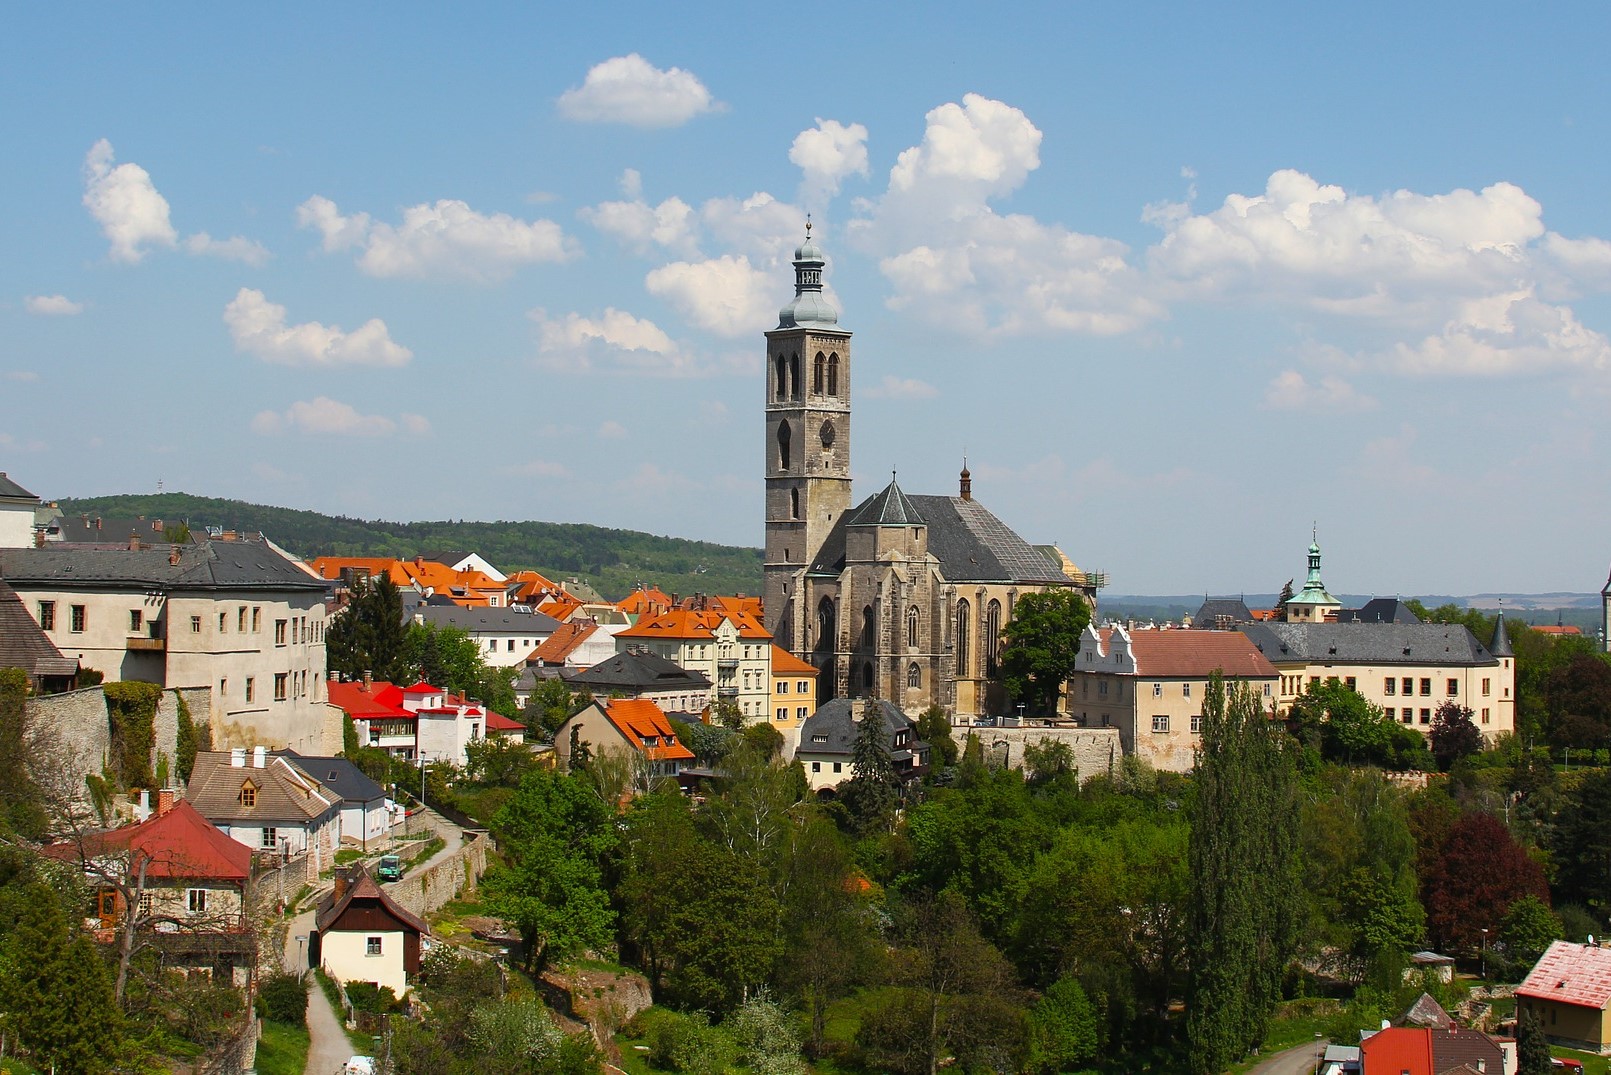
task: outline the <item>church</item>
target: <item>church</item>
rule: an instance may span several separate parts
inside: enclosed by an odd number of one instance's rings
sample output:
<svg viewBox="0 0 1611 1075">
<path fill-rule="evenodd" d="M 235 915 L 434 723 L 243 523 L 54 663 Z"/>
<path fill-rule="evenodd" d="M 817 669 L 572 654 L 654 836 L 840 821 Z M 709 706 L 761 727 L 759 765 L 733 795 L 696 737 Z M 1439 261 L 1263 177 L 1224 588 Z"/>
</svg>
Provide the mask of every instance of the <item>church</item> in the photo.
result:
<svg viewBox="0 0 1611 1075">
<path fill-rule="evenodd" d="M 1019 596 L 1060 588 L 1079 590 L 1094 605 L 1095 583 L 1053 546 L 1032 546 L 972 497 L 970 472 L 963 466 L 957 496 L 906 494 L 895 480 L 858 505 L 851 490 L 851 338 L 823 293 L 824 257 L 807 224 L 807 238 L 795 252 L 795 298 L 780 311 L 778 328 L 766 333 L 764 622 L 778 646 L 819 668 L 819 703 L 842 696 L 885 698 L 912 716 L 936 704 L 960 718 L 1003 712 L 1005 693 L 992 679 L 1003 633 Z"/>
</svg>

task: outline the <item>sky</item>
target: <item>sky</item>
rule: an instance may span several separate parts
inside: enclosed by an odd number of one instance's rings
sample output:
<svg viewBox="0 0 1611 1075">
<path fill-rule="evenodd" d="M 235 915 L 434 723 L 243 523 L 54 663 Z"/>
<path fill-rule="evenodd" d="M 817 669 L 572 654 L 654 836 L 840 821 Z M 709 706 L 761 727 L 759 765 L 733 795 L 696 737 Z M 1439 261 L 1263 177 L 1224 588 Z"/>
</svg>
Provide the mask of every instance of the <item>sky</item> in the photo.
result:
<svg viewBox="0 0 1611 1075">
<path fill-rule="evenodd" d="M 793 293 L 792 254 L 810 212 L 842 327 L 851 330 L 855 499 L 873 494 L 895 470 L 908 493 L 954 493 L 965 456 L 977 498 L 1032 543 L 1054 542 L 1118 593 L 1272 592 L 1297 575 L 1316 532 L 1333 592 L 1407 594 L 1598 590 L 1611 560 L 1611 158 L 1611 6 L 1596 4 L 1116 5 L 1057 4 L 35 5 L 10 9 L 0 57 L 0 470 L 45 498 L 175 490 L 368 518 L 577 521 L 757 547 L 762 542 L 763 336 Z"/>
</svg>

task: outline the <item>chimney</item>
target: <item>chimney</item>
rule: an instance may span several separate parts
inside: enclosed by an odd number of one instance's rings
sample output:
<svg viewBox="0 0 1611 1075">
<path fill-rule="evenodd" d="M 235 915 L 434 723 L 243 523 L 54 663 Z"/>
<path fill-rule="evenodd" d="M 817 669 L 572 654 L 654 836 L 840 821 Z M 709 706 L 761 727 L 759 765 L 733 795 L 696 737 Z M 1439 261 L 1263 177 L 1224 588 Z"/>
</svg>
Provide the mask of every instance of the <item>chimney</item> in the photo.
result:
<svg viewBox="0 0 1611 1075">
<path fill-rule="evenodd" d="M 131 532 L 128 545 L 130 551 L 139 551 L 141 547 L 141 543 L 137 533 Z"/>
<path fill-rule="evenodd" d="M 158 816 L 164 815 L 171 810 L 180 797 L 179 790 L 166 788 L 157 791 L 157 799 L 156 812 Z"/>
<path fill-rule="evenodd" d="M 41 548 L 45 547 L 47 540 L 47 533 L 45 527 L 40 527 L 35 530 L 35 548 Z"/>
<path fill-rule="evenodd" d="M 253 768 L 261 769 L 265 767 L 266 761 L 266 747 L 262 746 L 257 746 L 253 748 Z"/>
<path fill-rule="evenodd" d="M 95 519 L 95 528 L 98 532 L 103 529 L 103 521 L 101 517 L 97 516 Z"/>
<path fill-rule="evenodd" d="M 174 545 L 170 550 L 168 560 L 169 566 L 177 566 L 180 561 L 180 551 L 178 546 Z"/>
<path fill-rule="evenodd" d="M 371 690 L 373 682 L 372 670 L 365 669 L 362 674 L 362 691 L 367 693 Z"/>
<path fill-rule="evenodd" d="M 244 747 L 236 747 L 231 749 L 230 756 L 230 763 L 232 768 L 245 768 L 246 751 Z"/>
<path fill-rule="evenodd" d="M 964 466 L 960 473 L 960 487 L 959 491 L 960 499 L 964 501 L 971 501 L 971 473 L 964 461 Z"/>
<path fill-rule="evenodd" d="M 348 870 L 344 868 L 335 871 L 333 897 L 335 902 L 339 902 L 344 896 L 350 884 Z"/>
</svg>

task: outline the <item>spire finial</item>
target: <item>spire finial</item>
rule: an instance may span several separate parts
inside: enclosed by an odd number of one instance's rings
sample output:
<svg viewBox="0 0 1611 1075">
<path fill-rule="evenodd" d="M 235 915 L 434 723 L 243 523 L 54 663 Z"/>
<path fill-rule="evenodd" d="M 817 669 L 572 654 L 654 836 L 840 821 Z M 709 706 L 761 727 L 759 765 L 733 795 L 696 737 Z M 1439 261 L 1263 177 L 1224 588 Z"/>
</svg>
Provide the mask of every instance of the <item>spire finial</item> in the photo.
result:
<svg viewBox="0 0 1611 1075">
<path fill-rule="evenodd" d="M 806 236 L 809 240 L 812 227 L 811 214 L 808 212 L 805 226 Z"/>
</svg>

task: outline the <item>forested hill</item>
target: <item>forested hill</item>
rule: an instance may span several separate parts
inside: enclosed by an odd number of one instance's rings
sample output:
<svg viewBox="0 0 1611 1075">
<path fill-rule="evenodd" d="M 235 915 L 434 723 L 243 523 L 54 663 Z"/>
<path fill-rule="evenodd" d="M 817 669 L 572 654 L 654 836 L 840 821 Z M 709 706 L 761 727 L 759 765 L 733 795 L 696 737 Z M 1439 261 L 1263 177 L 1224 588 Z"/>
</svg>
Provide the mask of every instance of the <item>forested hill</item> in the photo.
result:
<svg viewBox="0 0 1611 1075">
<path fill-rule="evenodd" d="M 197 532 L 209 526 L 260 533 L 300 556 L 334 555 L 410 557 L 417 554 L 442 551 L 476 552 L 503 571 L 532 567 L 557 581 L 573 576 L 582 577 L 606 596 L 618 599 L 641 583 L 658 586 L 668 593 L 758 594 L 762 577 L 762 551 L 581 524 L 500 521 L 494 522 L 441 521 L 404 523 L 328 516 L 315 512 L 175 493 L 60 500 L 62 513 L 161 519 L 166 523 L 186 522 Z"/>
</svg>

